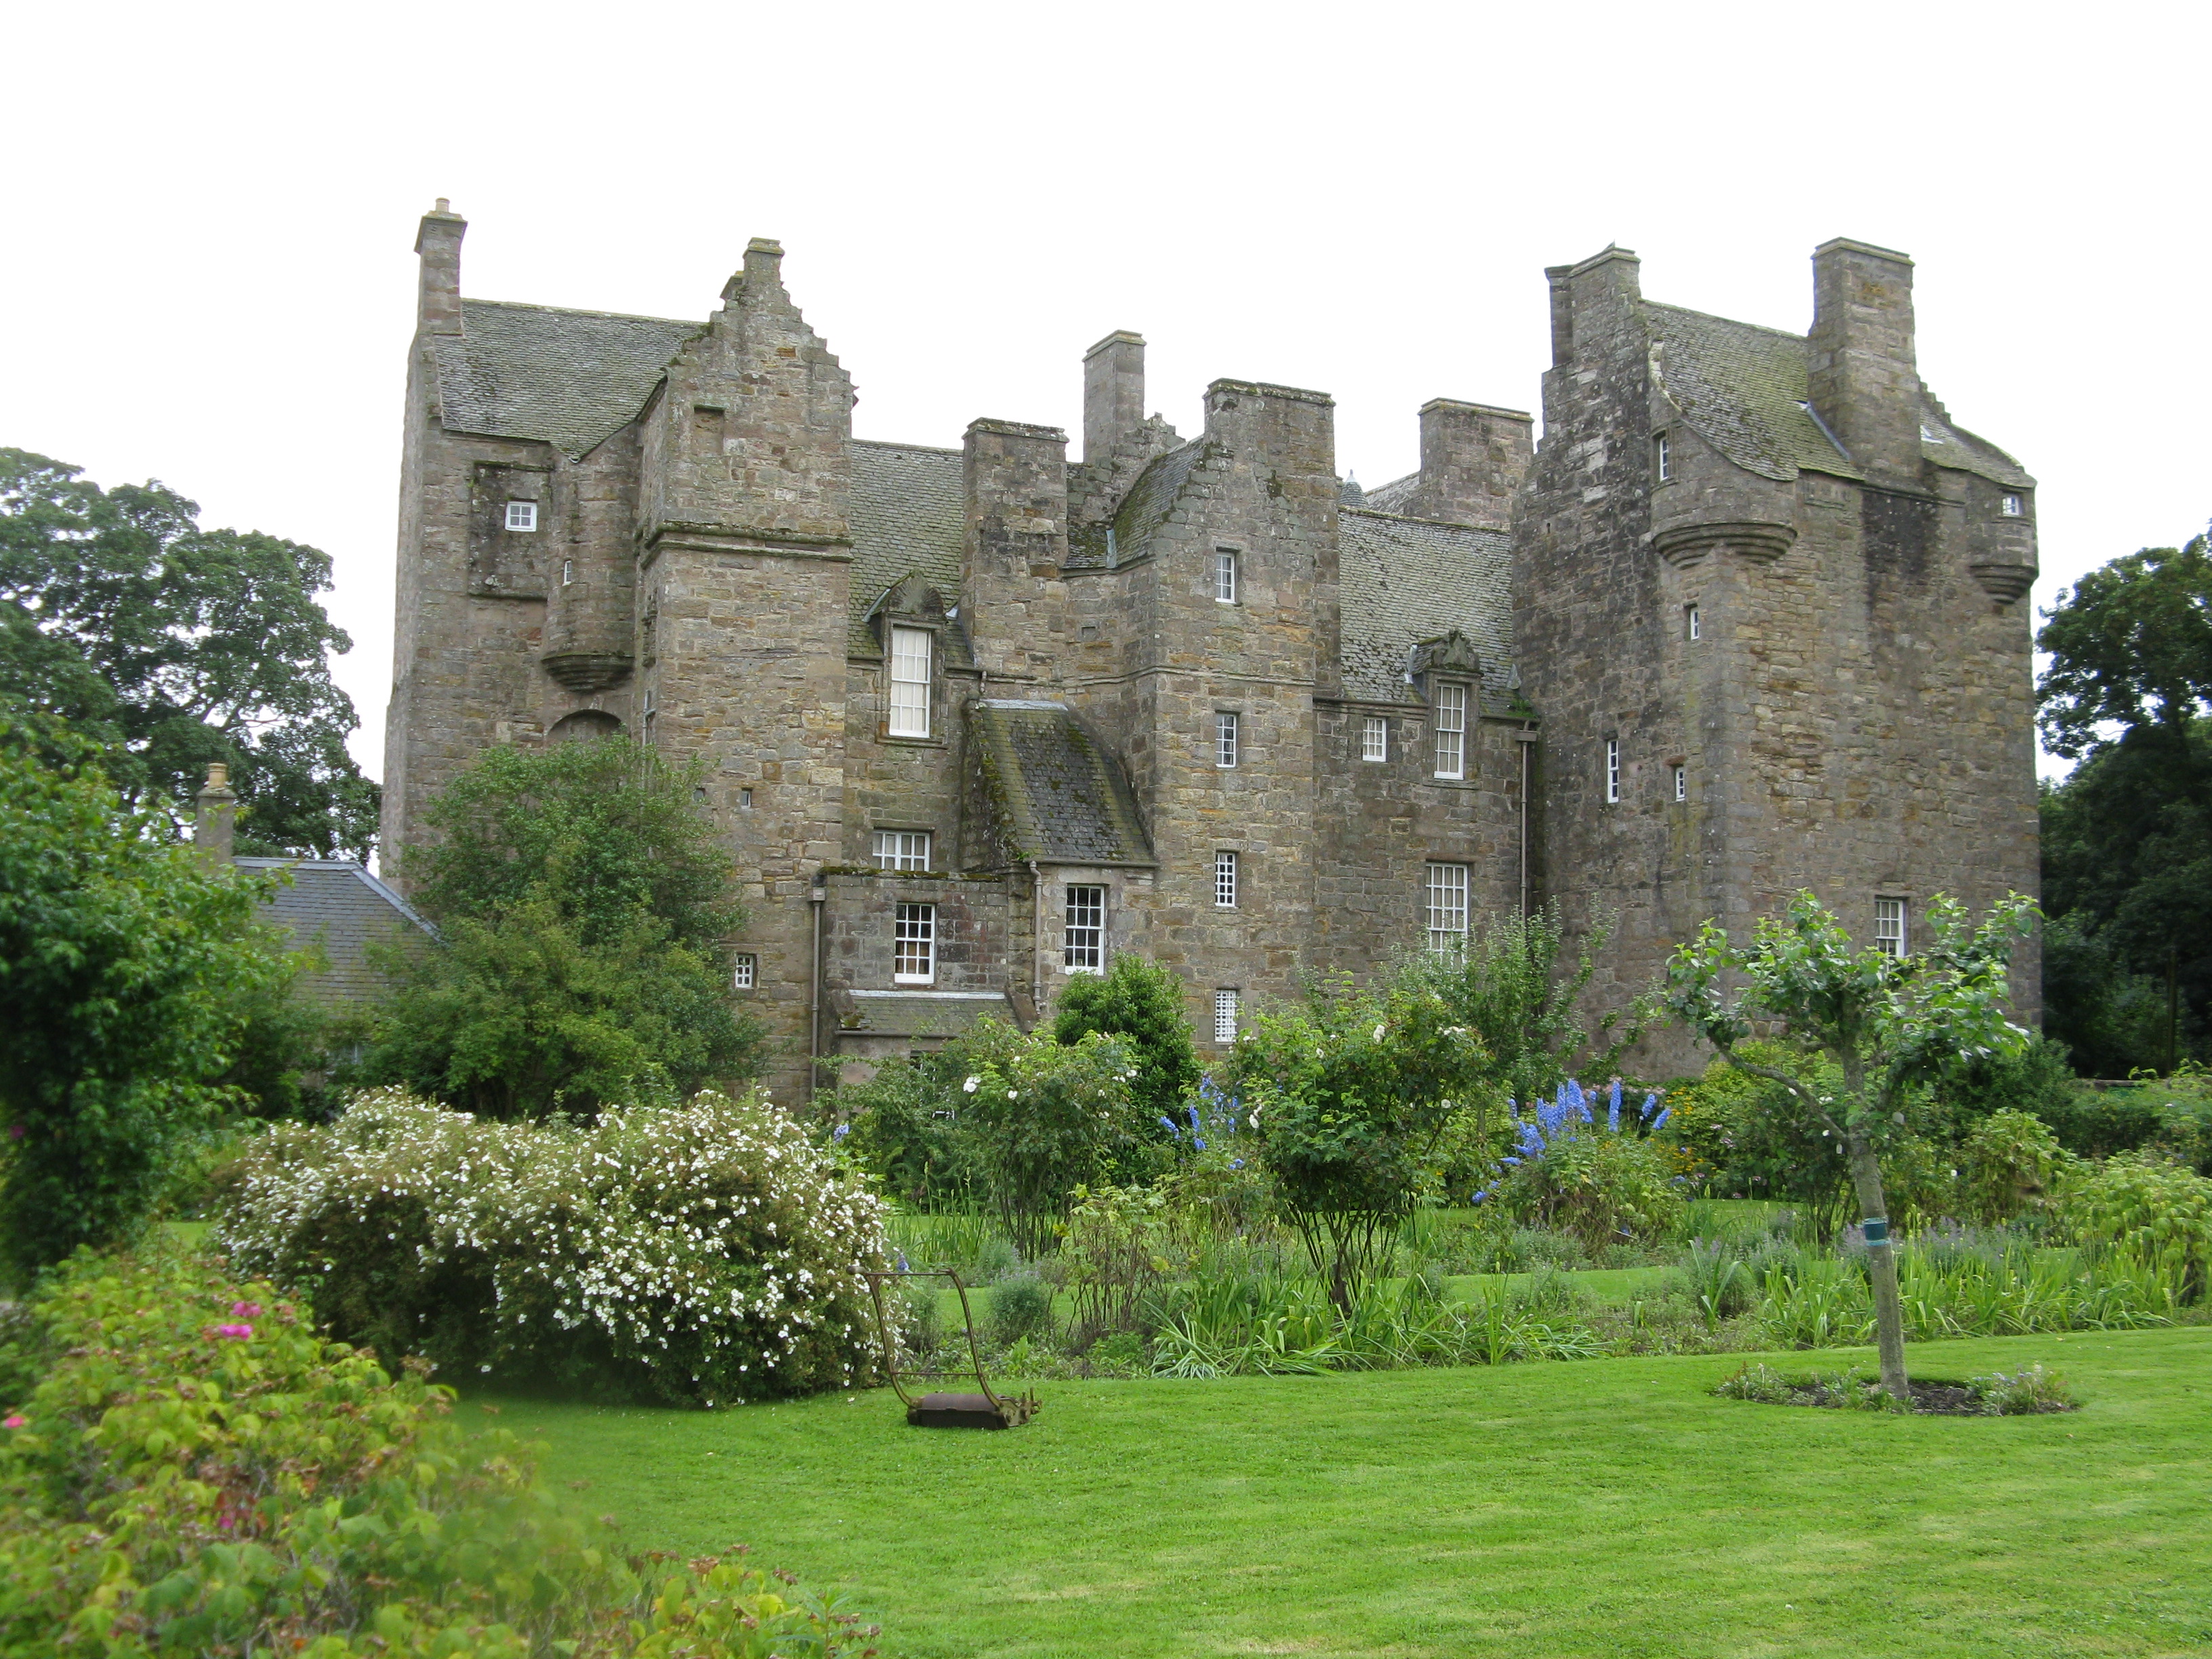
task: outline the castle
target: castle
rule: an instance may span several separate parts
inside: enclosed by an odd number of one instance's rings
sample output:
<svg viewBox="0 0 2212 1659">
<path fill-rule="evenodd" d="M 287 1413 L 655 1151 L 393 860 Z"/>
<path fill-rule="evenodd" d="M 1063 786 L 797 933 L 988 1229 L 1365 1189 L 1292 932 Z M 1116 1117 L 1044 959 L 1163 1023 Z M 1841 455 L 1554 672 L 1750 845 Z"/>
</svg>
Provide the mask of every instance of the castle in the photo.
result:
<svg viewBox="0 0 2212 1659">
<path fill-rule="evenodd" d="M 404 860 L 431 794 L 487 747 L 629 733 L 706 767 L 702 795 L 742 868 L 749 921 L 729 947 L 732 987 L 769 1028 L 781 1098 L 805 1089 L 811 1055 L 861 1062 L 941 1040 L 988 1013 L 1031 1023 L 1074 976 L 1136 949 L 1180 975 L 1201 1046 L 1230 1042 L 1257 997 L 1292 994 L 1311 972 L 1370 969 L 1405 946 L 1448 947 L 1485 916 L 1557 899 L 1577 929 L 1600 909 L 1620 917 L 1597 990 L 1624 1000 L 1708 916 L 1737 930 L 1810 884 L 1860 937 L 1911 949 L 1917 908 L 1939 890 L 1981 906 L 2038 876 L 2028 586 L 2036 574 L 2033 482 L 2008 455 L 1954 424 L 1916 372 L 1910 259 L 1844 239 L 1815 251 L 1814 326 L 1802 337 L 1644 301 L 1636 256 L 1618 247 L 1548 273 L 1553 346 L 1539 447 L 1528 413 L 1438 398 L 1420 410 L 1420 471 L 1365 494 L 1339 478 L 1328 395 L 1255 380 L 1213 381 L 1193 437 L 1146 413 L 1143 339 L 1113 332 L 1085 356 L 1081 459 L 1056 428 L 979 418 L 956 450 L 853 439 L 854 381 L 785 291 L 777 244 L 755 240 L 704 324 L 460 298 L 461 220 L 441 202 L 420 224 L 420 301 L 408 390 L 382 843 Z M 1695 1063 L 1684 1037 L 1660 1033 L 1637 1061 L 1655 1074 Z M 2033 1014 L 2033 963 L 2015 975 L 2016 1003 Z"/>
</svg>

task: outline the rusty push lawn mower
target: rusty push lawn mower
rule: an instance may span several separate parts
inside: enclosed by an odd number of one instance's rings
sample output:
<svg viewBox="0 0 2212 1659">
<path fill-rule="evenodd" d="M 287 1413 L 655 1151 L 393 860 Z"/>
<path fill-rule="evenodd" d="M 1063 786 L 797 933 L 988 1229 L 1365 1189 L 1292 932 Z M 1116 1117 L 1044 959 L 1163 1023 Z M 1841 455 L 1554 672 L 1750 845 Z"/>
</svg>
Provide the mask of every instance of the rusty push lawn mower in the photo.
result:
<svg viewBox="0 0 2212 1659">
<path fill-rule="evenodd" d="M 869 1271 L 869 1281 L 886 1373 L 906 1408 L 909 1425 L 1004 1430 L 1029 1423 L 1039 1407 L 1033 1389 L 1024 1396 L 1001 1395 L 993 1390 L 983 1371 L 967 1290 L 956 1272 L 949 1268 Z M 926 1370 L 901 1364 L 898 1334 L 886 1311 L 884 1291 L 885 1279 L 948 1279 L 960 1298 L 970 1366 L 955 1370 Z M 973 1376 L 980 1393 L 931 1392 L 915 1395 L 907 1387 L 908 1381 Z"/>
</svg>

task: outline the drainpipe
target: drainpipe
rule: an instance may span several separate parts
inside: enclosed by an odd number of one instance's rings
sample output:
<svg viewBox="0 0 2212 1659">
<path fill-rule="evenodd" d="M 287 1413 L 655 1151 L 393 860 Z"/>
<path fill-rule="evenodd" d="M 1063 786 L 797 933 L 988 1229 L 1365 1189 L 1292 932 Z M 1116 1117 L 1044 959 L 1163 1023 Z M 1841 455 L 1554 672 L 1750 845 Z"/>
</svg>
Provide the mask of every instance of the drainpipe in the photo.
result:
<svg viewBox="0 0 2212 1659">
<path fill-rule="evenodd" d="M 1530 890 L 1529 860 L 1529 792 L 1531 772 L 1531 750 L 1536 738 L 1534 730 L 1525 727 L 1516 736 L 1520 745 L 1521 776 L 1519 810 L 1519 863 L 1520 913 L 1524 919 L 1529 913 Z"/>
<path fill-rule="evenodd" d="M 1041 872 L 1037 859 L 1032 858 L 1026 861 L 1032 878 L 1032 1007 L 1037 1020 L 1042 1021 L 1042 910 Z"/>
<path fill-rule="evenodd" d="M 827 894 L 825 870 L 817 869 L 811 890 L 812 961 L 810 988 L 810 1061 L 806 1094 L 807 1103 L 811 1103 L 817 1085 L 820 1049 L 820 1019 L 822 972 L 822 935 L 823 912 Z"/>
</svg>

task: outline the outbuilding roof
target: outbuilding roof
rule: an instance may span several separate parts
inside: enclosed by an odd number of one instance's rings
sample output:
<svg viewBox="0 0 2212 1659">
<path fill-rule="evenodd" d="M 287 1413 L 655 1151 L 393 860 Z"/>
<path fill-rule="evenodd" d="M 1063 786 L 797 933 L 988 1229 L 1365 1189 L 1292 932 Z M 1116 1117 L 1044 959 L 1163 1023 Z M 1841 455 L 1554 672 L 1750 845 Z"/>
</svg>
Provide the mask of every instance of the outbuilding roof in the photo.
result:
<svg viewBox="0 0 2212 1659">
<path fill-rule="evenodd" d="M 407 936 L 410 929 L 428 936 L 434 930 L 397 892 L 359 864 L 351 861 L 240 856 L 232 861 L 240 868 L 278 872 L 290 877 L 261 908 L 264 918 L 285 929 L 292 950 L 317 953 L 322 963 L 302 977 L 308 994 L 324 1000 L 347 1001 L 374 998 L 386 989 L 386 981 L 368 955 L 370 945 Z"/>
</svg>

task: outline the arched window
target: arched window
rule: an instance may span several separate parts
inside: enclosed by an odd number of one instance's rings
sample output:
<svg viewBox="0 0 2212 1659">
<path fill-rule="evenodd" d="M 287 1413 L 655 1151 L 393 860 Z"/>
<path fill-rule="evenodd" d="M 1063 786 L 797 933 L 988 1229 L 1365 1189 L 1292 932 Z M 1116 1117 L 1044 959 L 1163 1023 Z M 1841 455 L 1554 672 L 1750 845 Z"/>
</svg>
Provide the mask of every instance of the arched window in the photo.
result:
<svg viewBox="0 0 2212 1659">
<path fill-rule="evenodd" d="M 553 726 L 549 735 L 551 741 L 557 743 L 591 740 L 615 734 L 623 730 L 621 721 L 611 714 L 599 710 L 581 710 L 566 716 Z"/>
</svg>

